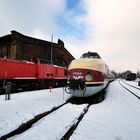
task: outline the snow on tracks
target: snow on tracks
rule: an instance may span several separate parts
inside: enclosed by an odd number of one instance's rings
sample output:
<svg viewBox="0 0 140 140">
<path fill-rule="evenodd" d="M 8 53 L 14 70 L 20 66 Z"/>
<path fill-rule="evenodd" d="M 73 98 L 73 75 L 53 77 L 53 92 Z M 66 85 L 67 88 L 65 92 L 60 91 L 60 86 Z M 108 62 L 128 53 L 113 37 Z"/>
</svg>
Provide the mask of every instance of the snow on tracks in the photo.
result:
<svg viewBox="0 0 140 140">
<path fill-rule="evenodd" d="M 89 110 L 84 117 L 78 126 L 76 130 L 70 138 L 70 140 L 93 140 L 91 139 L 100 140 L 130 140 L 134 139 L 135 140 L 139 140 L 140 136 L 140 128 L 139 130 L 140 123 L 139 119 L 140 113 L 140 103 L 135 96 L 132 95 L 125 89 L 119 84 L 118 79 L 110 84 L 107 90 L 107 94 L 106 99 L 102 102 L 98 104 L 96 104 L 90 107 Z"/>
<path fill-rule="evenodd" d="M 22 124 L 34 118 L 34 116 L 35 116 L 44 112 L 47 111 L 51 110 L 51 109 L 60 105 L 66 102 L 67 99 L 71 97 L 69 95 L 64 93 L 64 99 L 63 96 L 63 92 L 64 92 L 62 88 L 58 88 L 56 89 L 52 89 L 51 93 L 49 90 L 32 91 L 24 93 L 16 94 L 12 94 L 11 96 L 11 100 L 7 101 L 4 101 L 4 96 L 0 96 L 0 136 L 2 136 L 16 129 Z"/>
<path fill-rule="evenodd" d="M 120 80 L 119 82 L 121 86 L 122 86 L 132 94 L 139 99 L 140 99 L 140 88 L 137 87 L 132 85 L 125 82 L 123 81 L 125 80 Z"/>
<path fill-rule="evenodd" d="M 81 105 L 74 105 L 69 103 L 65 105 L 58 110 L 57 110 L 54 112 L 43 118 L 35 124 L 34 124 L 32 128 L 25 132 L 21 134 L 11 138 L 9 139 L 23 140 L 27 139 L 40 140 L 48 139 L 49 140 L 58 140 L 62 138 L 64 134 L 68 131 L 71 126 L 76 123 L 78 118 L 87 106 L 87 104 Z"/>
</svg>

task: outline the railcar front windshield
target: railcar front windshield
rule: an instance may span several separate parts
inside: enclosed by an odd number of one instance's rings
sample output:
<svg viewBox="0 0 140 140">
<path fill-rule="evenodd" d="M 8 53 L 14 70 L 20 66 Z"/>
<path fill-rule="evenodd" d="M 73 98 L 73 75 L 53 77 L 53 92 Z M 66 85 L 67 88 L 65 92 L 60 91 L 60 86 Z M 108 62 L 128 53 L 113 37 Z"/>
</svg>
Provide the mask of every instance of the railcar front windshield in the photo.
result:
<svg viewBox="0 0 140 140">
<path fill-rule="evenodd" d="M 97 59 L 100 59 L 101 57 L 95 52 L 87 52 L 89 53 L 85 53 L 79 58 L 88 58 L 95 59 L 93 58 Z"/>
</svg>

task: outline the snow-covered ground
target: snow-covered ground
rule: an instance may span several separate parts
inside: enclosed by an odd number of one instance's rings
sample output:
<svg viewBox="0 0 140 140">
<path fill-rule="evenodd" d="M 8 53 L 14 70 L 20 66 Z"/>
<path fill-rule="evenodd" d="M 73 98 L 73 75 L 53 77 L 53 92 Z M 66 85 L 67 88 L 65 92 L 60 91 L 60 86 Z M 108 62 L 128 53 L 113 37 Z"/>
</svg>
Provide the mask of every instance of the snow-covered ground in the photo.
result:
<svg viewBox="0 0 140 140">
<path fill-rule="evenodd" d="M 76 130 L 72 136 L 71 136 L 70 140 L 94 140 L 92 139 L 99 140 L 139 140 L 140 138 L 140 100 L 139 100 L 120 85 L 117 80 L 112 82 L 108 88 L 107 93 L 106 99 L 101 103 L 92 105 L 87 113 L 79 124 Z M 63 98 L 63 89 L 59 88 L 60 89 L 54 89 L 50 94 L 48 90 L 34 91 L 26 93 L 13 95 L 12 100 L 8 101 L 4 101 L 4 97 L 0 97 L 0 135 L 3 135 L 19 126 L 23 122 L 25 122 L 30 119 L 35 115 L 41 112 L 48 110 L 65 102 L 70 96 L 65 94 L 65 98 Z M 32 128 L 25 132 L 17 136 L 10 138 L 10 140 L 21 140 L 30 139 L 34 140 L 38 139 L 57 140 L 61 138 L 65 133 L 69 127 L 69 126 L 73 124 L 76 120 L 83 108 L 87 106 L 86 104 L 80 105 L 75 105 L 67 104 L 60 109 L 38 121 Z"/>
<path fill-rule="evenodd" d="M 124 82 L 135 87 L 140 89 L 140 86 L 138 86 L 138 81 L 130 81 L 124 80 Z"/>
<path fill-rule="evenodd" d="M 137 83 L 137 82 L 132 81 L 128 81 L 120 80 L 120 83 L 131 91 L 136 95 L 140 97 L 140 88 Z"/>
<path fill-rule="evenodd" d="M 127 90 L 120 86 L 119 81 L 114 81 L 116 82 L 111 83 L 108 89 L 106 98 L 102 103 L 94 105 L 89 109 L 89 111 L 85 116 L 82 121 L 79 125 L 77 130 L 75 132 L 70 139 L 71 140 L 93 140 L 91 139 L 100 140 L 139 140 L 140 138 L 140 100 L 138 99 L 127 91 Z"/>
<path fill-rule="evenodd" d="M 86 104 L 82 105 L 74 105 L 69 103 L 53 113 L 46 117 L 45 117 L 39 121 L 28 131 L 27 131 L 20 135 L 9 139 L 10 140 L 18 139 L 19 140 L 25 140 L 29 139 L 38 140 L 45 140 L 43 139 L 52 140 L 60 140 L 67 131 L 68 131 L 72 124 L 77 122 L 77 119 L 80 115 L 83 110 L 87 105 Z"/>
<path fill-rule="evenodd" d="M 19 127 L 21 124 L 26 122 L 31 119 L 36 115 L 50 110 L 54 107 L 58 106 L 64 103 L 70 96 L 63 91 L 63 88 L 59 88 L 55 89 L 52 89 L 50 93 L 50 90 L 46 90 L 34 91 L 26 92 L 18 94 L 12 94 L 11 96 L 11 100 L 5 101 L 5 97 L 4 95 L 0 96 L 0 136 L 1 136 Z"/>
</svg>

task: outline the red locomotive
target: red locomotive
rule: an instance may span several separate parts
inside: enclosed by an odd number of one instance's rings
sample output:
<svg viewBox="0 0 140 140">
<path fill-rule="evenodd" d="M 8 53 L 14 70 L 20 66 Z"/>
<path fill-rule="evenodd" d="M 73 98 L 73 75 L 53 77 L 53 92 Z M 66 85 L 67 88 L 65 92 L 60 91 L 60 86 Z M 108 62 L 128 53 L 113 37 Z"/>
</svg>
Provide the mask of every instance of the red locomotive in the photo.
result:
<svg viewBox="0 0 140 140">
<path fill-rule="evenodd" d="M 54 43 L 29 37 L 23 35 L 15 31 L 12 31 L 12 34 L 0 38 L 0 89 L 2 89 L 4 84 L 7 82 L 11 82 L 12 84 L 12 88 L 13 90 L 18 89 L 20 88 L 25 89 L 45 88 L 51 86 L 65 86 L 67 83 L 67 68 L 69 64 L 74 58 L 69 52 L 65 49 L 64 44 L 61 40 L 58 40 L 58 43 Z"/>
<path fill-rule="evenodd" d="M 67 69 L 64 67 L 62 67 L 50 64 L 41 64 L 39 59 L 37 59 L 37 63 L 31 61 L 21 60 L 10 59 L 0 58 L 0 78 L 3 79 L 66 79 L 67 73 Z"/>
</svg>

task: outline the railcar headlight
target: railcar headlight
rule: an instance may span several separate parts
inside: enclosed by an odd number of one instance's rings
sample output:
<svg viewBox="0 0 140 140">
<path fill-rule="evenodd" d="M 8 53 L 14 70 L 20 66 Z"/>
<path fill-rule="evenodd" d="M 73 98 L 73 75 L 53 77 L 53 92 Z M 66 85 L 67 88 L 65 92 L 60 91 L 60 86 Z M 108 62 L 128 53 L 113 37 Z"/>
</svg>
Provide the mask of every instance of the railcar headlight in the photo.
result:
<svg viewBox="0 0 140 140">
<path fill-rule="evenodd" d="M 92 81 L 93 79 L 92 75 L 91 74 L 87 74 L 85 78 L 87 82 L 88 81 Z"/>
</svg>

